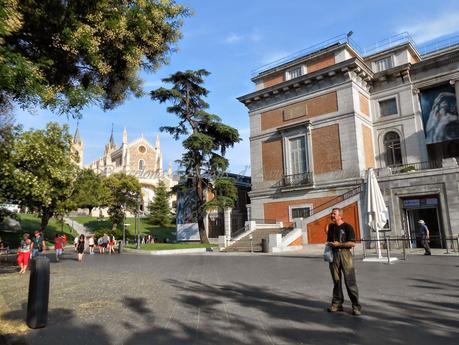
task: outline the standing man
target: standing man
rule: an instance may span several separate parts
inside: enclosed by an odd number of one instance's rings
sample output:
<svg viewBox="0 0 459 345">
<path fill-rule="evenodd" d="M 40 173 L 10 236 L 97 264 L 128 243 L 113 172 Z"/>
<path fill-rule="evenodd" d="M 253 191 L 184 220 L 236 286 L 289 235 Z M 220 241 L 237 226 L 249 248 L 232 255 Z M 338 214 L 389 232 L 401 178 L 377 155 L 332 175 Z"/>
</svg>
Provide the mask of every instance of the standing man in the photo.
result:
<svg viewBox="0 0 459 345">
<path fill-rule="evenodd" d="M 425 250 L 424 256 L 425 255 L 431 255 L 431 253 L 429 243 L 430 239 L 429 232 L 428 228 L 425 223 L 424 220 L 419 220 L 418 222 L 419 226 L 419 230 L 421 237 L 421 243 Z"/>
<path fill-rule="evenodd" d="M 352 303 L 352 311 L 353 315 L 361 315 L 361 307 L 359 303 L 358 289 L 356 279 L 351 249 L 355 246 L 355 233 L 353 227 L 349 224 L 343 221 L 343 210 L 339 208 L 333 208 L 331 215 L 331 222 L 328 227 L 327 238 L 327 245 L 331 247 L 333 252 L 333 262 L 329 264 L 330 270 L 334 285 L 332 303 L 327 310 L 333 312 L 343 311 L 344 296 L 342 289 L 342 273 L 344 276 L 344 282 L 350 299 Z"/>
</svg>

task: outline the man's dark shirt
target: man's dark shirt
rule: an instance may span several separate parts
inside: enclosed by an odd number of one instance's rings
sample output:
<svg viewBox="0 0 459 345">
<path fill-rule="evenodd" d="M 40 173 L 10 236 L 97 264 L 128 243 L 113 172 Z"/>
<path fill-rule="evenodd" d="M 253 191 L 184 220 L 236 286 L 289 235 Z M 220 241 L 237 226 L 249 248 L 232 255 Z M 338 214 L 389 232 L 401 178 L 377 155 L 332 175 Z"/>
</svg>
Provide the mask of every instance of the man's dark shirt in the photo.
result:
<svg viewBox="0 0 459 345">
<path fill-rule="evenodd" d="M 337 241 L 341 243 L 349 242 L 350 241 L 355 242 L 355 233 L 353 228 L 350 224 L 346 223 L 342 223 L 341 225 L 336 225 L 332 223 L 328 225 L 327 242 L 333 242 Z"/>
</svg>

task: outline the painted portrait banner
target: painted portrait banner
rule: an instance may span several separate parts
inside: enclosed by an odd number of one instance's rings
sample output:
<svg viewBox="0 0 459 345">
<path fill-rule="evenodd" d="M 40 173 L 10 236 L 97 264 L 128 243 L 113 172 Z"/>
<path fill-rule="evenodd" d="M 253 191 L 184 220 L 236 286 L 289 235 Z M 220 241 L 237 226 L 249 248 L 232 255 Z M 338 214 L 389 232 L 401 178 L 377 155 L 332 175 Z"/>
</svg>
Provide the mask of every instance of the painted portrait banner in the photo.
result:
<svg viewBox="0 0 459 345">
<path fill-rule="evenodd" d="M 459 139 L 459 125 L 457 105 L 455 91 L 454 87 L 449 84 L 439 86 L 423 90 L 420 93 L 420 97 L 422 116 L 427 144 L 432 144 Z"/>
</svg>

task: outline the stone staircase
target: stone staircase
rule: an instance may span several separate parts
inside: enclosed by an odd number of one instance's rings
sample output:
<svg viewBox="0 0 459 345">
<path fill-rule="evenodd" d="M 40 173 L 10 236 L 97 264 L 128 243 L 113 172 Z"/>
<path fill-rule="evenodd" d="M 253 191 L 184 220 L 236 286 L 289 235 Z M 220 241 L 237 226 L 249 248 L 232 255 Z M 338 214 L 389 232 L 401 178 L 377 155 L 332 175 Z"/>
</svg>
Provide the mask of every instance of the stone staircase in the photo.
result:
<svg viewBox="0 0 459 345">
<path fill-rule="evenodd" d="M 254 252 L 262 252 L 262 239 L 268 240 L 270 234 L 278 234 L 283 232 L 284 230 L 283 228 L 267 227 L 265 228 L 260 228 L 253 231 L 227 246 L 223 251 L 228 252 L 251 252 L 252 248 L 251 246 L 250 235 L 252 235 L 252 243 Z"/>
</svg>

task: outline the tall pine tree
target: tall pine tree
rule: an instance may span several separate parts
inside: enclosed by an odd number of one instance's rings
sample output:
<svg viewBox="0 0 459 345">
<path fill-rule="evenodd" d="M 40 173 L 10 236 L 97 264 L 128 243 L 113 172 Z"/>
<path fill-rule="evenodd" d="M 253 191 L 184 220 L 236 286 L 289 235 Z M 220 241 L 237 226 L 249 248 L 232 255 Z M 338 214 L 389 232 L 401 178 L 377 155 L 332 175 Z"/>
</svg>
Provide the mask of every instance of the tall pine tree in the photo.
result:
<svg viewBox="0 0 459 345">
<path fill-rule="evenodd" d="M 168 132 L 177 140 L 183 136 L 187 136 L 182 143 L 185 150 L 181 160 L 181 166 L 185 169 L 186 180 L 195 193 L 196 207 L 196 216 L 198 224 L 201 242 L 209 243 L 204 224 L 205 211 L 208 206 L 206 195 L 206 190 L 212 189 L 211 186 L 218 184 L 217 180 L 223 175 L 229 165 L 228 160 L 224 157 L 227 149 L 241 140 L 237 129 L 222 123 L 220 117 L 205 110 L 210 106 L 203 100 L 210 92 L 202 86 L 204 79 L 210 73 L 204 69 L 194 71 L 188 70 L 183 72 L 179 71 L 162 81 L 173 85 L 171 89 L 160 88 L 151 92 L 152 99 L 162 103 L 167 102 L 171 104 L 166 111 L 175 115 L 179 118 L 178 126 L 163 126 L 159 130 Z M 215 197 L 211 206 L 220 205 L 229 206 L 228 201 L 232 205 L 231 198 L 225 197 L 224 193 L 214 193 Z M 221 187 L 222 192 L 230 189 Z"/>
<path fill-rule="evenodd" d="M 171 216 L 171 211 L 169 205 L 169 199 L 165 184 L 161 179 L 159 183 L 155 190 L 155 196 L 153 200 L 148 207 L 150 214 L 150 219 L 153 224 L 162 226 L 166 226 L 170 224 Z"/>
</svg>

